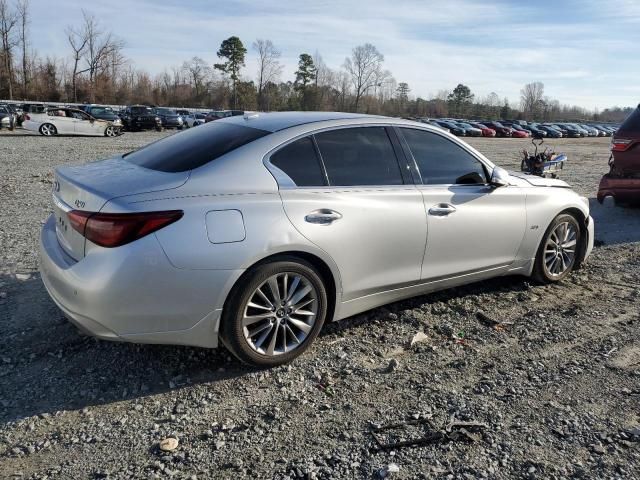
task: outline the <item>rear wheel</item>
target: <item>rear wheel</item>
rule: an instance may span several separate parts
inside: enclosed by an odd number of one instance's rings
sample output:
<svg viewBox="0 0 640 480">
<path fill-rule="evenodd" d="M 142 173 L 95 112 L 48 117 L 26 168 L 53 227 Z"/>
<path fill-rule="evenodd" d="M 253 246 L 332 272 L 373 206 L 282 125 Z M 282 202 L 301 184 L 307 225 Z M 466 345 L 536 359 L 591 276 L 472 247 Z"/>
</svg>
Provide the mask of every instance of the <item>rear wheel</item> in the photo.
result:
<svg viewBox="0 0 640 480">
<path fill-rule="evenodd" d="M 560 281 L 570 274 L 575 267 L 581 239 L 580 225 L 574 216 L 569 214 L 559 214 L 552 222 L 545 233 L 537 253 L 533 273 L 533 277 L 541 283 L 552 283 Z"/>
<path fill-rule="evenodd" d="M 327 309 L 327 296 L 325 287 L 319 275 L 312 266 L 300 260 L 292 259 L 265 264 L 257 267 L 246 276 L 231 294 L 224 311 L 221 328 L 223 342 L 236 357 L 248 364 L 260 367 L 271 367 L 289 362 L 304 352 L 317 336 L 325 320 Z"/>
<path fill-rule="evenodd" d="M 46 123 L 41 126 L 39 130 L 42 135 L 47 136 L 52 136 L 57 134 L 57 130 L 55 126 L 51 124 L 47 123 Z"/>
</svg>

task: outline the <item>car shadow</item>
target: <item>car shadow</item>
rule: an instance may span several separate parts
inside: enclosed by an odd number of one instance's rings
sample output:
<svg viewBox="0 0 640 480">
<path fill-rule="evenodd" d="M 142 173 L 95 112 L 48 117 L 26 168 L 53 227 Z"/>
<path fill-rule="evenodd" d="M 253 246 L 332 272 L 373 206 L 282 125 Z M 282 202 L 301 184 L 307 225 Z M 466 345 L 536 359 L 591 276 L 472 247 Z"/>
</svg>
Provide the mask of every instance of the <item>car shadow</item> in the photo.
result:
<svg viewBox="0 0 640 480">
<path fill-rule="evenodd" d="M 595 238 L 597 243 L 607 245 L 612 245 L 624 243 L 640 242 L 640 205 L 618 205 L 608 207 L 599 203 L 595 198 L 589 198 L 591 215 L 594 220 L 595 230 Z"/>
<path fill-rule="evenodd" d="M 225 349 L 206 349 L 191 347 L 131 344 L 98 340 L 80 333 L 65 317 L 49 297 L 38 274 L 0 275 L 0 327 L 3 333 L 0 342 L 0 424 L 36 415 L 51 414 L 61 410 L 70 410 L 144 397 L 195 384 L 210 384 L 244 375 L 253 371 L 231 358 Z"/>
</svg>

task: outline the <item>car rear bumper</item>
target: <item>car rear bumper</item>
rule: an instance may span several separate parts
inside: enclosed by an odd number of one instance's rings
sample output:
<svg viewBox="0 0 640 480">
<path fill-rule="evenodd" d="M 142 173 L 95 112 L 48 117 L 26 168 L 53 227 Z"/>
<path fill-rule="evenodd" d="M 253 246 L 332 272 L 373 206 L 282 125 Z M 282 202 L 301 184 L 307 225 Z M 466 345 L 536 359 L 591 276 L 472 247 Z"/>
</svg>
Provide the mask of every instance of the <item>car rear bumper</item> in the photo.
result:
<svg viewBox="0 0 640 480">
<path fill-rule="evenodd" d="M 149 235 L 127 245 L 110 249 L 93 247 L 81 261 L 75 261 L 64 252 L 58 242 L 55 230 L 55 220 L 52 215 L 44 225 L 40 240 L 40 271 L 43 282 L 50 296 L 72 322 L 88 334 L 107 340 L 214 347 L 218 346 L 218 331 L 224 298 L 242 271 L 230 270 L 195 270 L 177 269 L 170 264 L 155 235 Z"/>
<path fill-rule="evenodd" d="M 627 203 L 640 203 L 640 178 L 626 178 L 614 177 L 607 174 L 602 177 L 599 185 L 599 189 L 597 195 L 597 201 L 602 202 L 607 195 L 614 197 L 616 201 Z"/>
</svg>

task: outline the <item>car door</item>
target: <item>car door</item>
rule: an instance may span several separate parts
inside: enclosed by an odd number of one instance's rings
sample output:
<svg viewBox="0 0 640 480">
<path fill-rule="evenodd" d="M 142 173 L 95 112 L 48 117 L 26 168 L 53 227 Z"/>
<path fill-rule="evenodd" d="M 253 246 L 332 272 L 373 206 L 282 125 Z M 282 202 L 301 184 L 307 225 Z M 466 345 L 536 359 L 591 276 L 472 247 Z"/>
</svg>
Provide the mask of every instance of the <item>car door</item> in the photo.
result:
<svg viewBox="0 0 640 480">
<path fill-rule="evenodd" d="M 73 114 L 74 130 L 76 134 L 81 135 L 96 135 L 94 123 L 96 122 L 91 122 L 91 117 L 83 112 L 77 111 L 73 111 L 72 114 Z"/>
<path fill-rule="evenodd" d="M 298 139 L 272 154 L 268 162 L 275 170 L 286 215 L 299 232 L 333 258 L 340 271 L 344 301 L 418 282 L 426 238 L 426 216 L 420 191 L 403 174 L 398 158 L 404 159 L 396 138 L 394 147 L 390 135 L 396 135 L 383 126 L 369 126 L 331 129 Z"/>
<path fill-rule="evenodd" d="M 58 134 L 74 134 L 74 126 L 73 119 L 70 113 L 66 110 L 61 109 L 59 110 L 51 110 L 47 111 L 47 119 L 42 123 L 49 123 L 53 124 L 56 128 Z"/>
<path fill-rule="evenodd" d="M 431 281 L 489 270 L 507 268 L 514 260 L 524 236 L 526 224 L 525 196 L 520 187 L 513 186 L 495 187 L 489 184 L 489 167 L 461 142 L 455 141 L 438 133 L 414 128 L 399 128 L 400 134 L 404 140 L 421 178 L 421 183 L 418 187 L 422 194 L 427 215 L 428 235 L 422 270 L 422 279 Z"/>
</svg>

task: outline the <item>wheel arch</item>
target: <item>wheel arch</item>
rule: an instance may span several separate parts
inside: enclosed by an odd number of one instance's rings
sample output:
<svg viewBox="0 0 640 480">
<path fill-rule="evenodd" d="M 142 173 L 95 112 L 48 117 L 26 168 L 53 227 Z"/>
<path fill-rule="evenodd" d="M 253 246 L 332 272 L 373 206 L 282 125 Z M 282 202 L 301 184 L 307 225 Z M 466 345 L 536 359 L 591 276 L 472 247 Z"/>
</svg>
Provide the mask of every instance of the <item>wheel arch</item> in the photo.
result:
<svg viewBox="0 0 640 480">
<path fill-rule="evenodd" d="M 584 260 L 589 242 L 588 239 L 588 226 L 589 216 L 585 214 L 582 210 L 576 207 L 570 207 L 563 210 L 556 215 L 554 219 L 559 215 L 564 214 L 570 214 L 576 218 L 580 227 L 580 245 L 574 268 L 579 269 Z"/>
<path fill-rule="evenodd" d="M 292 260 L 302 261 L 314 267 L 318 272 L 326 286 L 327 296 L 327 321 L 332 321 L 336 312 L 337 303 L 339 299 L 339 292 L 340 280 L 337 272 L 334 272 L 327 262 L 318 255 L 306 251 L 298 250 L 289 250 L 271 254 L 256 261 L 248 267 L 245 271 L 234 283 L 226 296 L 223 306 L 223 312 L 228 308 L 228 304 L 233 295 L 236 290 L 249 275 L 259 266 L 277 261 Z"/>
</svg>

